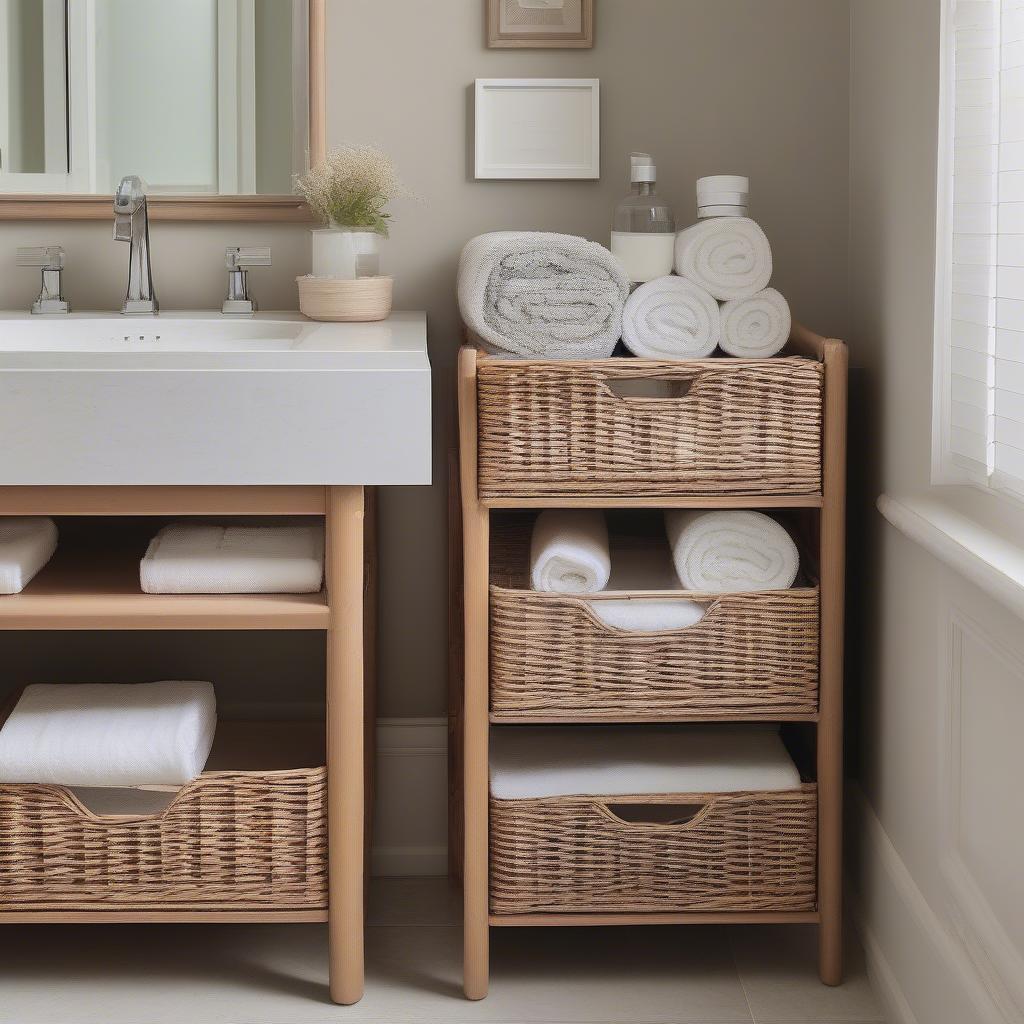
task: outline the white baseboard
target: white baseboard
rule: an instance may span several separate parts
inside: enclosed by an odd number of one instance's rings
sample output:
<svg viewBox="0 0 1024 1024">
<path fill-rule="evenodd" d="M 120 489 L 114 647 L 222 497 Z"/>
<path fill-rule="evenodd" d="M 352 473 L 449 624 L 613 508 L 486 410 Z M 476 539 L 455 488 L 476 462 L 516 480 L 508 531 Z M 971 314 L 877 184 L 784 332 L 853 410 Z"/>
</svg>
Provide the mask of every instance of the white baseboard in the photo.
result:
<svg viewBox="0 0 1024 1024">
<path fill-rule="evenodd" d="M 447 721 L 442 718 L 385 719 L 377 721 L 377 757 L 374 841 L 371 854 L 371 872 L 380 876 L 447 875 Z"/>
<path fill-rule="evenodd" d="M 928 902 L 859 786 L 851 783 L 848 794 L 851 842 L 859 842 L 854 859 L 858 874 L 851 881 L 855 920 L 863 941 L 869 973 L 889 1024 L 1020 1024 L 1019 1018 L 1005 1015 L 984 984 L 968 952 Z"/>
</svg>

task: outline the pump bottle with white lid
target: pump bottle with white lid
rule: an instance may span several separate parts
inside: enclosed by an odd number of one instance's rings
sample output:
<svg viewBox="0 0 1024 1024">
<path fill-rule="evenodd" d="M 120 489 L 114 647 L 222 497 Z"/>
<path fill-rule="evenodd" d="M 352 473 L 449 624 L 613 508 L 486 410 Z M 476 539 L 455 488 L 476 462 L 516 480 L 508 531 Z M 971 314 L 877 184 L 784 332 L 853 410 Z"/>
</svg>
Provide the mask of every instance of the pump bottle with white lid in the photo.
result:
<svg viewBox="0 0 1024 1024">
<path fill-rule="evenodd" d="M 672 273 L 674 260 L 675 224 L 673 211 L 656 193 L 656 166 L 648 153 L 631 153 L 631 193 L 615 208 L 611 237 L 611 251 L 621 262 L 630 281 L 635 284 L 646 282 Z"/>
</svg>

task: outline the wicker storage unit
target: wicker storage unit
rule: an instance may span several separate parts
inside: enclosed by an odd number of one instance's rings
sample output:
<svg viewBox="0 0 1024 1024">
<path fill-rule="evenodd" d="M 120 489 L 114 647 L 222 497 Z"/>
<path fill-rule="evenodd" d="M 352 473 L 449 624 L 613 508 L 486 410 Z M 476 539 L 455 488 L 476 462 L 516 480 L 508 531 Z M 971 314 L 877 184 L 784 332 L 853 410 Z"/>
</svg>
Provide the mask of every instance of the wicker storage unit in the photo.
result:
<svg viewBox="0 0 1024 1024">
<path fill-rule="evenodd" d="M 813 716 L 818 710 L 819 638 L 819 589 L 816 583 L 783 591 L 707 595 L 684 591 L 637 593 L 608 591 L 585 598 L 531 590 L 529 580 L 529 539 L 533 516 L 507 515 L 493 529 L 490 596 L 490 712 L 493 721 L 574 721 L 711 719 L 716 720 L 786 719 Z M 606 625 L 593 613 L 593 605 L 604 599 L 661 600 L 668 596 L 707 602 L 706 616 L 697 624 L 677 630 L 653 632 L 627 631 Z"/>
<path fill-rule="evenodd" d="M 490 799 L 490 911 L 497 916 L 549 912 L 589 913 L 811 911 L 816 907 L 817 787 L 810 783 L 788 791 L 612 797 L 573 796 L 510 800 Z M 678 806 L 680 823 L 672 822 L 673 808 Z"/>
<path fill-rule="evenodd" d="M 572 362 L 506 360 L 480 355 L 477 364 L 479 496 L 483 497 L 563 495 L 668 496 L 672 495 L 811 494 L 821 491 L 822 363 L 797 356 L 755 361 L 725 359 L 677 362 L 618 359 Z M 632 397 L 619 393 L 635 381 L 657 382 L 674 397 Z"/>
<path fill-rule="evenodd" d="M 66 788 L 51 785 L 9 784 L 0 786 L 0 904 L 7 910 L 93 910 L 98 909 L 229 910 L 318 909 L 327 907 L 326 767 L 273 771 L 209 771 L 181 789 L 172 804 L 162 813 L 136 817 L 98 817 L 87 810 Z"/>
</svg>

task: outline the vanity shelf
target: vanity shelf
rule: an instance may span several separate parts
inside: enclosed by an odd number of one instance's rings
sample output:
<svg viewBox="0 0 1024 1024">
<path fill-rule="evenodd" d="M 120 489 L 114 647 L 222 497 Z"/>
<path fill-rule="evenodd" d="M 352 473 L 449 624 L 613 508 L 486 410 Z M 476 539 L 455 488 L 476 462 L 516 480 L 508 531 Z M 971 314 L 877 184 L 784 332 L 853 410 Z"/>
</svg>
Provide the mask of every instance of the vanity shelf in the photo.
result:
<svg viewBox="0 0 1024 1024">
<path fill-rule="evenodd" d="M 222 722 L 204 780 L 219 767 L 256 773 L 256 798 L 272 799 L 273 779 L 261 791 L 260 773 L 284 769 L 293 778 L 290 797 L 315 810 L 279 816 L 263 824 L 248 822 L 254 847 L 268 844 L 266 854 L 271 861 L 277 840 L 270 826 L 299 830 L 284 841 L 284 876 L 293 877 L 291 857 L 317 859 L 313 889 L 303 890 L 294 903 L 268 889 L 261 894 L 232 888 L 230 866 L 218 862 L 217 843 L 229 843 L 237 815 L 229 798 L 224 804 L 223 836 L 216 820 L 206 822 L 197 833 L 227 880 L 221 889 L 199 871 L 196 901 L 143 888 L 135 901 L 130 888 L 107 901 L 94 891 L 85 900 L 32 901 L 0 890 L 0 924 L 172 922 L 244 923 L 328 922 L 330 939 L 331 993 L 336 1002 L 355 1003 L 363 992 L 363 905 L 370 818 L 366 805 L 373 755 L 376 576 L 375 499 L 373 490 L 351 485 L 306 487 L 228 486 L 0 486 L 0 515 L 67 517 L 56 556 L 20 595 L 0 596 L 0 630 L 311 630 L 326 638 L 326 720 L 307 724 Z M 139 560 L 162 521 L 190 516 L 215 517 L 315 516 L 323 520 L 326 543 L 324 588 L 320 593 L 299 595 L 151 595 L 140 592 Z M 0 865 L 32 845 L 31 827 L 10 833 L 0 822 Z M 237 791 L 243 818 L 248 798 L 243 778 Z M 134 854 L 129 842 L 120 853 L 130 871 Z M 158 853 L 152 870 L 163 870 L 165 853 Z M 252 852 L 243 840 L 239 856 Z"/>
<path fill-rule="evenodd" d="M 303 594 L 162 595 L 142 593 L 139 583 L 139 559 L 146 546 L 144 539 L 139 543 L 128 543 L 58 551 L 50 562 L 21 594 L 0 597 L 0 629 L 21 630 L 169 629 L 178 630 L 267 630 L 278 629 L 325 630 L 329 628 L 330 612 L 326 592 Z"/>
</svg>

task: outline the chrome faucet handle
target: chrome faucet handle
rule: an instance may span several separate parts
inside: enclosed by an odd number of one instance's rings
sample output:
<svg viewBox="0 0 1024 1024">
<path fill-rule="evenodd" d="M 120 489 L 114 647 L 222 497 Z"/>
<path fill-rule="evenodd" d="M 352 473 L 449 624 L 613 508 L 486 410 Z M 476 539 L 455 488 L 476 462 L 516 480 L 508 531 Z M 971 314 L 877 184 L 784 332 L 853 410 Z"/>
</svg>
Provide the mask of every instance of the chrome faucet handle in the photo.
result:
<svg viewBox="0 0 1024 1024">
<path fill-rule="evenodd" d="M 41 287 L 39 295 L 32 305 L 31 314 L 67 314 L 71 308 L 62 295 L 62 275 L 65 253 L 63 247 L 58 245 L 48 245 L 35 247 L 19 247 L 16 252 L 16 265 L 20 267 L 37 268 L 41 270 Z"/>
<path fill-rule="evenodd" d="M 249 268 L 260 266 L 271 266 L 271 250 L 269 246 L 249 246 L 226 248 L 225 261 L 228 272 L 228 295 L 222 307 L 222 313 L 228 315 L 252 315 L 257 309 L 256 302 L 248 294 L 247 272 Z"/>
</svg>

